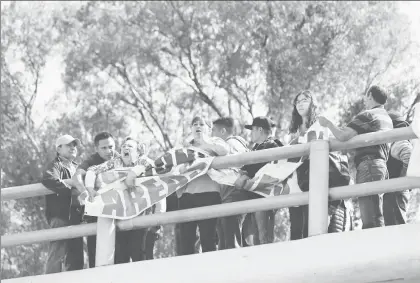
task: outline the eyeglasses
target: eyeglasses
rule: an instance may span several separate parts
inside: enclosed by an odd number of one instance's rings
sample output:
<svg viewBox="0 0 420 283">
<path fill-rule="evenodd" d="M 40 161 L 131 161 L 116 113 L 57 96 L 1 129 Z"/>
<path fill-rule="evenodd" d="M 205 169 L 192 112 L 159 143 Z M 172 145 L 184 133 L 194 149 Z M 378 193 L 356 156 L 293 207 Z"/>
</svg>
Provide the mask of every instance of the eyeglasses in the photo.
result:
<svg viewBox="0 0 420 283">
<path fill-rule="evenodd" d="M 296 99 L 295 105 L 297 105 L 301 103 L 310 103 L 311 99 L 307 97 L 304 97 L 304 98 L 297 100 Z"/>
</svg>

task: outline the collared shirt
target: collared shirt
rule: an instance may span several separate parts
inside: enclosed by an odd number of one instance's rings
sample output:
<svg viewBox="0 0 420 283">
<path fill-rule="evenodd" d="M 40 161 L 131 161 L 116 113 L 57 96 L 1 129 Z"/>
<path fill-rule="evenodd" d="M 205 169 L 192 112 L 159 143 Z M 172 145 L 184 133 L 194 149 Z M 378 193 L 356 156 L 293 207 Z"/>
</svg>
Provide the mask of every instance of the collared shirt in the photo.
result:
<svg viewBox="0 0 420 283">
<path fill-rule="evenodd" d="M 380 105 L 368 110 L 363 111 L 356 116 L 347 126 L 347 127 L 351 128 L 356 131 L 358 135 L 367 133 L 383 131 L 391 130 L 393 129 L 393 125 L 392 121 L 387 112 L 382 105 Z M 364 157 L 372 157 L 378 159 L 388 160 L 390 148 L 390 144 L 383 144 L 379 145 L 371 146 L 355 149 L 355 159 L 356 167 L 361 162 Z"/>
<path fill-rule="evenodd" d="M 64 167 L 69 170 L 71 176 L 75 175 L 76 169 L 78 165 L 76 162 L 72 161 L 69 160 L 63 157 L 58 156 L 57 158 L 58 160 L 62 165 Z"/>
<path fill-rule="evenodd" d="M 79 204 L 77 200 L 77 194 L 72 194 L 76 190 L 71 190 L 71 187 L 63 181 L 67 179 L 71 179 L 75 171 L 77 165 L 74 161 L 65 160 L 64 158 L 56 157 L 53 161 L 48 164 L 44 172 L 42 181 L 41 182 L 45 187 L 55 192 L 46 196 L 46 208 L 45 212 L 48 220 L 54 217 L 66 220 L 70 220 L 70 206 L 78 206 Z"/>
<path fill-rule="evenodd" d="M 83 169 L 81 170 L 87 171 L 89 167 L 101 164 L 107 161 L 98 154 L 100 153 L 94 153 L 96 154 L 93 154 L 83 161 L 78 167 L 78 169 Z M 115 151 L 114 152 L 114 157 L 112 158 L 115 158 L 119 156 L 119 153 Z"/>
</svg>

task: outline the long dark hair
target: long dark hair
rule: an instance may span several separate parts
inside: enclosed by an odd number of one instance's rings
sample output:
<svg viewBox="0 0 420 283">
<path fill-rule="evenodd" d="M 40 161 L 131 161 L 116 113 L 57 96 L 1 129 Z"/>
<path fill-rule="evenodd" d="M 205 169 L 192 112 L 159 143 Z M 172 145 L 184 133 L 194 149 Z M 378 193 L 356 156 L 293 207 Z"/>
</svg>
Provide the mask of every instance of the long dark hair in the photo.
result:
<svg viewBox="0 0 420 283">
<path fill-rule="evenodd" d="M 298 98 L 298 97 L 302 95 L 307 97 L 311 100 L 308 111 L 308 115 L 309 119 L 307 121 L 306 128 L 309 128 L 316 120 L 318 115 L 316 106 L 313 100 L 312 92 L 309 90 L 304 90 L 297 94 L 293 101 L 293 106 L 292 117 L 291 122 L 289 128 L 289 133 L 296 133 L 301 125 L 302 125 L 302 118 L 300 114 L 298 112 L 296 106 L 296 102 Z"/>
</svg>

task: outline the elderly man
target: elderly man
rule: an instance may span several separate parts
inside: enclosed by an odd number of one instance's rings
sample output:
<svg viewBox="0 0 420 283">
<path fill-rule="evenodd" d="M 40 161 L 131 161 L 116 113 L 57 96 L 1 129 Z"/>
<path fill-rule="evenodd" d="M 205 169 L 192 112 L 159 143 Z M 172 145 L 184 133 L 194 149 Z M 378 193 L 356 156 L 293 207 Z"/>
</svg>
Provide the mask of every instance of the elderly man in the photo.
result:
<svg viewBox="0 0 420 283">
<path fill-rule="evenodd" d="M 42 179 L 42 184 L 55 193 L 46 196 L 46 218 L 51 228 L 56 228 L 80 224 L 82 219 L 82 211 L 79 203 L 76 197 L 81 193 L 75 187 L 75 182 L 71 179 L 76 170 L 77 165 L 74 161 L 78 152 L 77 147 L 81 144 L 79 139 L 74 138 L 69 135 L 63 135 L 56 140 L 55 146 L 57 154 L 56 158 L 48 165 Z M 74 238 L 72 239 L 55 241 L 51 242 L 50 241 L 46 266 L 46 273 L 55 273 L 65 271 L 82 269 L 84 264 L 83 255 L 83 238 Z"/>
</svg>

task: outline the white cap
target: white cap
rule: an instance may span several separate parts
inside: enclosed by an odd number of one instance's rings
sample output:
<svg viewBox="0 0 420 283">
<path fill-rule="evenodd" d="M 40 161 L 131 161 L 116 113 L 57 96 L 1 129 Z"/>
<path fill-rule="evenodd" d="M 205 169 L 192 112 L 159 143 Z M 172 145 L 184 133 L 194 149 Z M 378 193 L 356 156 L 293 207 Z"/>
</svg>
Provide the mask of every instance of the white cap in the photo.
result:
<svg viewBox="0 0 420 283">
<path fill-rule="evenodd" d="M 57 149 L 60 145 L 70 144 L 74 141 L 76 141 L 76 145 L 79 146 L 81 145 L 81 141 L 79 139 L 75 138 L 70 135 L 65 135 L 61 136 L 57 139 L 55 145 Z"/>
</svg>

